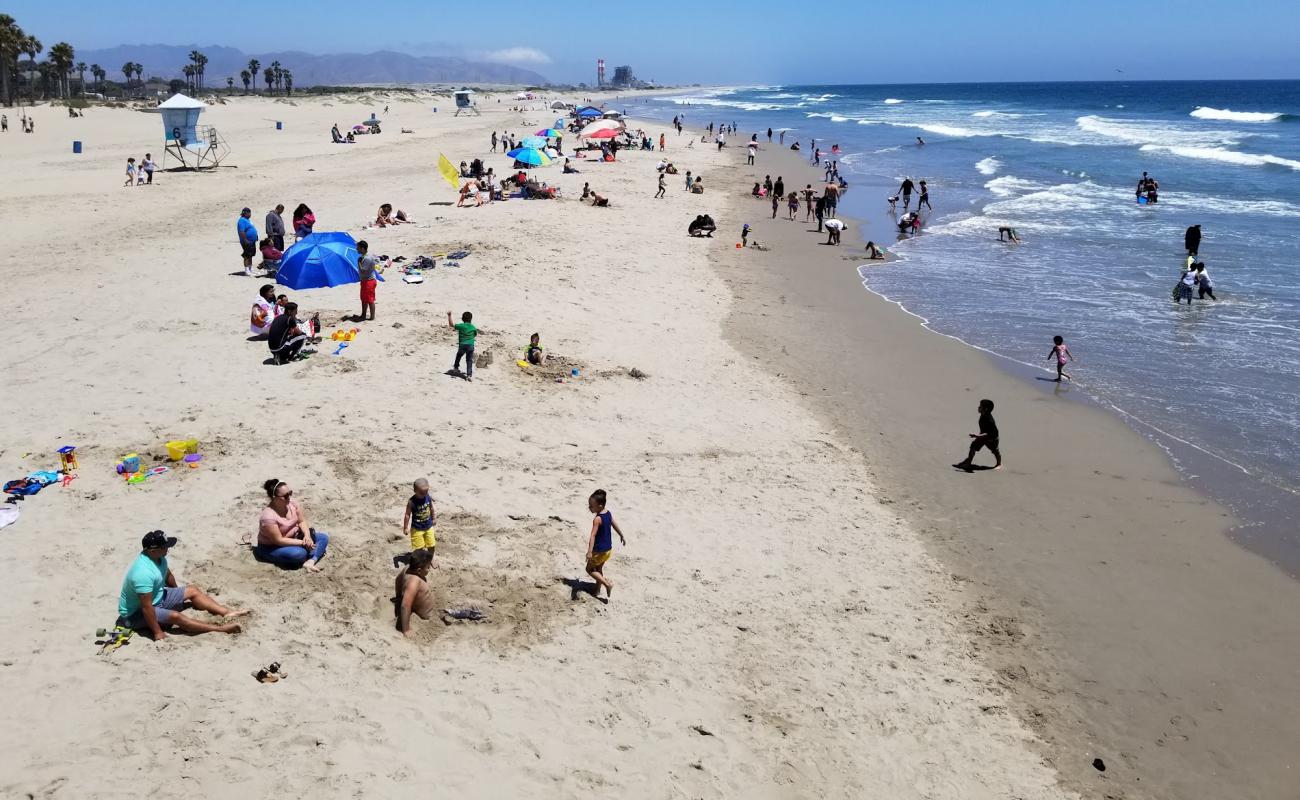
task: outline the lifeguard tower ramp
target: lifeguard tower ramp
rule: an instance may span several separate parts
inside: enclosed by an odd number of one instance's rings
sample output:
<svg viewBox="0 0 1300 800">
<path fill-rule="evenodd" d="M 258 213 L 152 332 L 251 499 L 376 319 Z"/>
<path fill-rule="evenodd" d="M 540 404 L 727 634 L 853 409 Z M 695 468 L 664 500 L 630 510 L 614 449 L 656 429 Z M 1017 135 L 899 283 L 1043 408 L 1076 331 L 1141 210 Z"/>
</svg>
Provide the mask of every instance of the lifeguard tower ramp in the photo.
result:
<svg viewBox="0 0 1300 800">
<path fill-rule="evenodd" d="M 230 147 L 214 126 L 199 126 L 197 122 L 206 104 L 178 93 L 158 106 L 156 110 L 162 117 L 165 134 L 165 144 L 162 165 L 165 169 L 169 156 L 186 169 L 201 169 L 217 167 L 230 152 Z"/>
</svg>

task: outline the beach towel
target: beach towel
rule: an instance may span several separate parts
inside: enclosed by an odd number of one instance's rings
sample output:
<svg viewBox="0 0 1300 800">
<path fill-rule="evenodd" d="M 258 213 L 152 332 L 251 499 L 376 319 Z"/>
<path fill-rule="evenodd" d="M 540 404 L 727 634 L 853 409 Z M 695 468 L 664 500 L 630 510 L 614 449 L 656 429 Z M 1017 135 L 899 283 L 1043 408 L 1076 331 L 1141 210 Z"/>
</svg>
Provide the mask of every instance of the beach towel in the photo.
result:
<svg viewBox="0 0 1300 800">
<path fill-rule="evenodd" d="M 39 482 L 34 482 L 25 478 L 6 482 L 3 487 L 3 493 L 21 497 L 33 495 L 39 492 L 46 485 Z"/>
<path fill-rule="evenodd" d="M 20 516 L 21 510 L 19 506 L 11 504 L 0 505 L 0 530 L 16 522 Z"/>
</svg>

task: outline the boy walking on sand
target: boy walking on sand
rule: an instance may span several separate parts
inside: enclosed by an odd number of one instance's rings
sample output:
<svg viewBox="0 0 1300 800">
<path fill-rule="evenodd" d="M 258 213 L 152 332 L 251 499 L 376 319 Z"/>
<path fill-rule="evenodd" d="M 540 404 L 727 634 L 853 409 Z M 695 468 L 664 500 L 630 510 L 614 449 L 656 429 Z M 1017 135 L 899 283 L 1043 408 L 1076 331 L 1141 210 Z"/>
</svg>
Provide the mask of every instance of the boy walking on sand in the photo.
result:
<svg viewBox="0 0 1300 800">
<path fill-rule="evenodd" d="M 612 532 L 617 533 L 622 545 L 626 547 L 626 540 L 619 527 L 606 507 L 607 496 L 605 490 L 597 489 L 589 498 L 589 509 L 594 515 L 586 555 L 585 571 L 597 584 L 595 595 L 599 597 L 600 587 L 606 588 L 606 603 L 612 593 L 613 584 L 603 575 L 603 569 L 612 554 Z"/>
<path fill-rule="evenodd" d="M 662 198 L 665 196 L 666 188 L 666 179 L 664 173 L 660 172 L 658 179 L 658 187 L 654 198 Z"/>
<path fill-rule="evenodd" d="M 1057 375 L 1056 382 L 1060 382 L 1062 378 L 1073 381 L 1069 374 L 1064 372 L 1064 367 L 1068 360 L 1073 361 L 1073 356 L 1065 344 L 1062 336 L 1056 335 L 1053 340 L 1054 345 L 1048 356 L 1049 359 L 1055 358 L 1057 363 Z"/>
<path fill-rule="evenodd" d="M 461 323 L 452 323 L 452 312 L 448 310 L 447 315 L 448 326 L 456 331 L 458 336 L 458 348 L 453 367 L 455 373 L 460 374 L 460 363 L 463 356 L 466 361 L 466 368 L 464 375 L 466 381 L 472 382 L 472 377 L 477 329 L 472 323 L 472 313 L 467 311 L 462 314 Z"/>
<path fill-rule="evenodd" d="M 968 434 L 972 440 L 967 458 L 952 466 L 969 472 L 973 470 L 972 459 L 979 450 L 986 448 L 995 456 L 996 464 L 992 469 L 1000 469 L 1002 462 L 999 446 L 999 431 L 991 413 L 994 407 L 993 401 L 986 399 L 982 399 L 978 407 L 979 415 L 979 434 Z"/>
<path fill-rule="evenodd" d="M 361 312 L 357 321 L 375 320 L 375 314 L 377 282 L 376 272 L 383 272 L 378 267 L 377 261 L 368 255 L 368 242 L 363 240 L 356 243 L 358 255 L 358 269 L 360 280 L 360 290 Z"/>
<path fill-rule="evenodd" d="M 429 483 L 427 479 L 421 478 L 414 482 L 413 487 L 414 494 L 409 498 L 405 508 L 403 523 L 403 533 L 409 537 L 411 551 L 427 550 L 430 555 L 434 553 L 436 545 L 436 515 L 433 500 L 429 491 Z"/>
</svg>

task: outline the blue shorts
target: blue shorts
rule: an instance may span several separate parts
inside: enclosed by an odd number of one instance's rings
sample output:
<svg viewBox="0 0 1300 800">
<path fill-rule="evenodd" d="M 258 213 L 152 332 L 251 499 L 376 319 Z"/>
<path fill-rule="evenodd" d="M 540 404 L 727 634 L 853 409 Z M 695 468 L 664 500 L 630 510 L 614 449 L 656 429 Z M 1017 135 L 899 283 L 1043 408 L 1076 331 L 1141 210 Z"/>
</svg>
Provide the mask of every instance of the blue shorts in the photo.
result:
<svg viewBox="0 0 1300 800">
<path fill-rule="evenodd" d="M 185 599 L 185 586 L 177 587 L 164 587 L 161 599 L 154 604 L 155 614 L 160 627 L 167 627 L 170 623 L 172 615 L 183 610 Z M 126 617 L 118 617 L 117 626 L 141 629 L 148 627 L 141 609 Z"/>
</svg>

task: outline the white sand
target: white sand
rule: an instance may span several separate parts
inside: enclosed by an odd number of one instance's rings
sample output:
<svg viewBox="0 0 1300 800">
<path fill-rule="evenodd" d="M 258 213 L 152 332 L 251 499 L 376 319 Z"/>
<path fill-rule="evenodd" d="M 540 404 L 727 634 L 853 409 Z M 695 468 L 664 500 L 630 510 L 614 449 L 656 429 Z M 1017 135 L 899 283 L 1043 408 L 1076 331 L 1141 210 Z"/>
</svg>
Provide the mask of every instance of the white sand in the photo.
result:
<svg viewBox="0 0 1300 800">
<path fill-rule="evenodd" d="M 529 133 L 554 121 L 552 111 L 513 115 L 484 97 L 484 118 L 452 118 L 448 101 L 393 102 L 385 134 L 345 147 L 328 144 L 328 124 L 356 122 L 383 106 L 339 99 L 285 103 L 240 98 L 203 116 L 233 143 L 232 168 L 209 174 L 158 173 L 153 188 L 119 189 L 126 156 L 162 151 L 156 115 L 96 108 L 77 121 L 41 107 L 35 136 L 0 136 L 9 330 L 0 459 L 5 479 L 55 464 L 58 445 L 80 445 L 80 479 L 25 500 L 22 521 L 0 533 L 1 796 L 382 797 L 536 797 L 598 792 L 627 797 L 1045 798 L 1063 796 L 1029 733 L 1004 710 L 1001 686 L 975 658 L 946 573 L 924 554 L 916 533 L 874 497 L 863 462 L 809 415 L 794 392 L 723 342 L 728 293 L 707 262 L 707 241 L 686 239 L 686 222 L 729 202 L 716 188 L 734 174 L 725 156 L 669 135 L 674 162 L 703 174 L 710 193 L 692 197 L 674 176 L 667 200 L 653 200 L 655 155 L 635 154 L 570 175 L 540 170 L 568 199 L 461 209 L 427 204 L 454 198 L 432 167 L 440 150 L 455 162 L 486 156 L 489 129 Z M 323 351 L 290 367 L 265 367 L 266 344 L 246 341 L 248 308 L 261 281 L 237 276 L 236 214 L 247 204 L 257 225 L 275 203 L 312 205 L 322 230 L 345 230 L 394 256 L 472 249 L 459 269 L 438 267 L 422 285 L 380 284 L 378 317 L 341 357 Z M 183 539 L 171 558 L 177 575 L 255 613 L 241 635 L 135 641 L 109 658 L 98 658 L 92 632 L 112 622 L 121 580 L 143 533 L 158 526 Z M 442 603 L 491 602 L 492 623 L 451 627 L 418 621 L 414 642 L 395 634 L 388 599 L 409 482 L 429 477 L 439 509 L 439 568 L 431 579 Z M 320 576 L 257 565 L 236 540 L 253 530 L 266 477 L 289 480 L 315 525 L 334 537 Z M 604 487 L 629 540 L 607 567 L 618 588 L 608 607 L 557 582 L 581 574 L 589 492 Z M 127 488 L 111 469 L 124 452 L 162 454 L 164 440 L 192 436 L 203 441 L 204 466 Z M 468 384 L 445 375 L 456 349 L 446 310 L 471 310 L 495 361 Z M 519 370 L 513 361 L 531 331 L 583 373 L 565 384 Z M 356 286 L 289 294 L 331 324 L 358 309 Z M 382 200 L 408 211 L 418 226 L 360 231 Z M 282 684 L 258 685 L 249 672 L 276 659 L 291 673 Z M 575 202 L 584 180 L 614 199 L 608 210 Z"/>
</svg>

